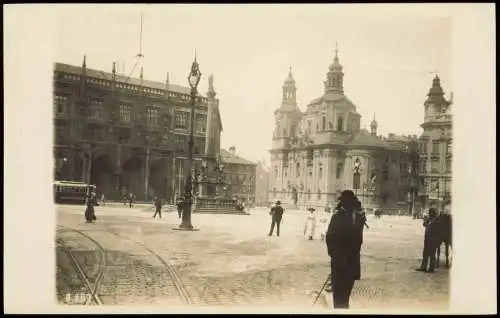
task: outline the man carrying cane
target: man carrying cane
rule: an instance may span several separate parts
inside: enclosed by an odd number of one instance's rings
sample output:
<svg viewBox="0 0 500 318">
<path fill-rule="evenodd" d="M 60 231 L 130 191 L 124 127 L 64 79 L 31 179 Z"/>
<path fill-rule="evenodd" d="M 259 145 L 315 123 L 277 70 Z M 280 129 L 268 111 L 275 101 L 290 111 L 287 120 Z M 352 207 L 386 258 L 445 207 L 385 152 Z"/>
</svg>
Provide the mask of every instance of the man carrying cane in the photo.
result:
<svg viewBox="0 0 500 318">
<path fill-rule="evenodd" d="M 363 230 L 366 222 L 366 218 L 361 212 L 362 209 L 361 204 L 352 191 L 348 190 L 344 190 L 341 194 L 335 213 L 332 217 L 329 226 L 326 236 L 326 241 L 329 255 L 331 258 L 331 281 L 333 296 L 334 308 L 349 308 L 349 301 L 352 289 L 355 281 L 360 279 L 361 273 L 360 256 L 361 246 L 363 242 Z"/>
</svg>

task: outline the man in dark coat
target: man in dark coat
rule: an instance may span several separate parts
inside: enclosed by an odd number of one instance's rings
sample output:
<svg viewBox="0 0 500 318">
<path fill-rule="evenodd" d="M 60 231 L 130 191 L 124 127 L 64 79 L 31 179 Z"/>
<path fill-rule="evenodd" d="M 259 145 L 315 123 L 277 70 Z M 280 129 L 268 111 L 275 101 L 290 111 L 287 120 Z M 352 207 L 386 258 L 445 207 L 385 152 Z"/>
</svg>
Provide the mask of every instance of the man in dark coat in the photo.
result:
<svg viewBox="0 0 500 318">
<path fill-rule="evenodd" d="M 360 255 L 361 247 L 363 240 L 363 231 L 366 220 L 365 216 L 361 212 L 361 204 L 352 191 L 346 190 L 342 192 L 338 204 L 332 217 L 327 231 L 326 238 L 328 253 L 331 258 L 331 283 L 333 295 L 334 308 L 349 308 L 349 300 L 355 281 L 360 279 L 361 275 Z"/>
<path fill-rule="evenodd" d="M 282 207 L 281 206 L 281 202 L 277 201 L 275 206 L 271 208 L 270 214 L 272 217 L 272 221 L 270 231 L 268 235 L 268 236 L 272 236 L 274 229 L 274 228 L 276 224 L 277 231 L 277 235 L 279 238 L 280 230 L 280 225 L 282 218 L 283 213 L 284 211 Z"/>
<path fill-rule="evenodd" d="M 430 208 L 428 216 L 424 217 L 423 226 L 425 227 L 424 244 L 422 261 L 420 267 L 415 270 L 429 273 L 433 273 L 435 269 L 436 263 L 436 251 L 438 242 L 440 238 L 439 235 L 439 230 L 440 230 L 438 222 L 437 212 L 434 208 Z M 430 267 L 427 269 L 428 262 Z"/>
<path fill-rule="evenodd" d="M 153 218 L 156 218 L 157 213 L 159 216 L 159 218 L 161 218 L 161 214 L 162 200 L 157 196 L 154 197 L 155 212 L 153 216 Z"/>
</svg>

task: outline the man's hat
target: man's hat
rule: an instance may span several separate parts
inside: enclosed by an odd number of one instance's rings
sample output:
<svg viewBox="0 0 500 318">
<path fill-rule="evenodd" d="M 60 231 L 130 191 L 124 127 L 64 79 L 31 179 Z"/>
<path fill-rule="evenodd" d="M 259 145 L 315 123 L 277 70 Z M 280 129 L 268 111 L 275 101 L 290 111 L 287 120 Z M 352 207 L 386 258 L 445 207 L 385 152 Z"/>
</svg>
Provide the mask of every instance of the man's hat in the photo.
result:
<svg viewBox="0 0 500 318">
<path fill-rule="evenodd" d="M 276 205 L 280 205 L 282 203 L 279 201 L 280 200 L 276 201 Z"/>
<path fill-rule="evenodd" d="M 311 207 L 310 207 L 306 210 L 311 211 L 315 211 L 315 208 Z"/>
</svg>

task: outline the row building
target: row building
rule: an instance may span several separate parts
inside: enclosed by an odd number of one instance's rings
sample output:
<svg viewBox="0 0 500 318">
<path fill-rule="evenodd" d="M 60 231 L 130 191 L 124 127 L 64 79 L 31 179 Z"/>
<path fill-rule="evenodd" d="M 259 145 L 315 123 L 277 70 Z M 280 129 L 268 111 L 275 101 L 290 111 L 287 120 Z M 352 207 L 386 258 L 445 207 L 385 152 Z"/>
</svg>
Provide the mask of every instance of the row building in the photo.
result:
<svg viewBox="0 0 500 318">
<path fill-rule="evenodd" d="M 409 161 L 409 146 L 416 143 L 416 136 L 408 136 L 401 138 L 394 135 L 385 138 L 377 134 L 378 124 L 374 116 L 369 129 L 362 129 L 360 124 L 361 118 L 356 106 L 344 93 L 344 72 L 336 49 L 334 60 L 327 70 L 323 95 L 310 101 L 302 112 L 296 100 L 297 87 L 291 69 L 282 87 L 282 101 L 280 107 L 274 111 L 275 124 L 272 140 L 270 176 L 269 181 L 269 200 L 274 201 L 279 200 L 287 204 L 298 206 L 316 206 L 321 207 L 334 206 L 342 190 L 351 189 L 358 195 L 363 204 L 368 210 L 378 208 L 388 211 L 408 210 L 410 203 L 408 199 L 409 185 L 411 178 L 406 172 Z"/>
<path fill-rule="evenodd" d="M 176 196 L 184 192 L 184 184 L 187 176 L 188 142 L 190 130 L 190 113 L 191 105 L 190 88 L 169 83 L 168 72 L 164 83 L 144 79 L 142 67 L 139 78 L 128 77 L 117 73 L 114 62 L 110 72 L 88 68 L 84 57 L 81 66 L 55 63 L 53 77 L 55 179 L 80 181 L 96 185 L 99 193 L 104 193 L 107 198 L 117 199 L 130 192 L 134 193 L 138 200 L 148 200 L 156 194 L 171 202 Z M 217 160 L 220 150 L 220 135 L 223 129 L 219 109 L 219 104 L 213 85 L 213 77 L 209 76 L 209 90 L 205 96 L 197 94 L 195 102 L 194 137 L 194 166 L 206 171 L 204 180 L 215 180 L 218 176 L 211 176 L 217 169 Z M 198 195 L 216 195 L 217 182 L 206 182 L 199 189 Z"/>
</svg>

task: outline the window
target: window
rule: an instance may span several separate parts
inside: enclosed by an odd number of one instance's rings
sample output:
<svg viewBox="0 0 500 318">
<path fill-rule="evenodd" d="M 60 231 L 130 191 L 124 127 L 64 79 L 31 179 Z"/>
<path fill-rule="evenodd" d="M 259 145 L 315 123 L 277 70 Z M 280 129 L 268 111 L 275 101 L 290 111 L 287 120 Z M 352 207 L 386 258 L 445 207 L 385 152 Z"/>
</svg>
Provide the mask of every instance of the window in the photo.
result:
<svg viewBox="0 0 500 318">
<path fill-rule="evenodd" d="M 323 171 L 322 167 L 319 167 L 318 178 L 319 180 L 320 178 L 321 180 Z"/>
<path fill-rule="evenodd" d="M 452 142 L 450 139 L 447 143 L 447 148 L 446 146 L 447 151 L 447 155 L 451 155 L 452 153 Z"/>
<path fill-rule="evenodd" d="M 451 158 L 447 158 L 446 161 L 446 172 L 451 172 L 452 170 L 452 162 Z"/>
<path fill-rule="evenodd" d="M 338 117 L 337 120 L 337 130 L 339 131 L 343 131 L 343 117 Z"/>
<path fill-rule="evenodd" d="M 337 163 L 336 172 L 336 178 L 339 179 L 341 178 L 342 168 L 343 168 L 342 163 Z"/>
<path fill-rule="evenodd" d="M 188 125 L 189 113 L 184 111 L 176 111 L 175 114 L 175 129 L 188 129 Z"/>
<path fill-rule="evenodd" d="M 428 172 L 427 171 L 427 160 L 424 159 L 420 161 L 420 171 L 424 173 Z"/>
<path fill-rule="evenodd" d="M 433 141 L 432 144 L 432 154 L 439 154 L 439 142 L 437 141 Z"/>
<path fill-rule="evenodd" d="M 182 135 L 176 135 L 175 138 L 176 151 L 180 153 L 186 152 L 187 146 L 187 140 L 186 136 Z"/>
<path fill-rule="evenodd" d="M 439 160 L 431 160 L 431 172 L 434 173 L 438 173 L 439 171 Z"/>
<path fill-rule="evenodd" d="M 383 177 L 384 181 L 390 180 L 389 179 L 389 171 L 388 167 L 384 167 L 383 173 Z"/>
<path fill-rule="evenodd" d="M 56 95 L 54 99 L 54 107 L 57 114 L 67 114 L 68 112 L 68 100 L 67 96 L 60 95 Z"/>
<path fill-rule="evenodd" d="M 196 133 L 204 133 L 206 132 L 207 122 L 207 116 L 203 114 L 196 114 L 195 121 L 196 121 L 195 128 Z"/>
<path fill-rule="evenodd" d="M 329 121 L 329 129 L 333 129 L 333 125 L 332 121 Z"/>
<path fill-rule="evenodd" d="M 311 198 L 311 192 L 308 188 L 307 193 L 307 199 L 310 200 Z"/>
<path fill-rule="evenodd" d="M 123 103 L 121 104 L 120 105 L 120 121 L 125 122 L 130 122 L 132 117 L 131 115 L 132 109 L 131 105 Z"/>
<path fill-rule="evenodd" d="M 159 109 L 154 107 L 148 107 L 147 112 L 147 124 L 150 126 L 158 126 L 159 124 Z"/>
<path fill-rule="evenodd" d="M 427 141 L 424 141 L 420 143 L 420 151 L 422 154 L 426 154 L 427 152 Z"/>
<path fill-rule="evenodd" d="M 296 166 L 296 177 L 300 177 L 300 163 L 297 163 Z"/>
<path fill-rule="evenodd" d="M 318 189 L 318 192 L 317 197 L 319 201 L 321 198 L 321 193 L 322 195 L 321 189 Z"/>
<path fill-rule="evenodd" d="M 274 169 L 274 177 L 277 178 L 278 176 L 278 170 L 276 166 Z"/>
<path fill-rule="evenodd" d="M 90 118 L 97 119 L 102 119 L 102 115 L 103 101 L 102 99 L 91 99 L 90 104 Z"/>
<path fill-rule="evenodd" d="M 307 122 L 308 127 L 307 128 L 307 134 L 311 134 L 311 122 L 309 119 Z"/>
<path fill-rule="evenodd" d="M 322 129 L 323 131 L 326 130 L 326 118 L 324 115 L 322 118 Z"/>
</svg>

